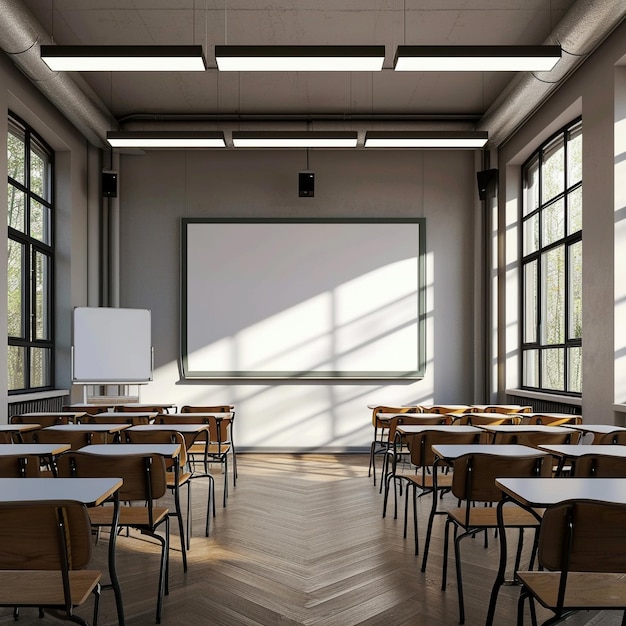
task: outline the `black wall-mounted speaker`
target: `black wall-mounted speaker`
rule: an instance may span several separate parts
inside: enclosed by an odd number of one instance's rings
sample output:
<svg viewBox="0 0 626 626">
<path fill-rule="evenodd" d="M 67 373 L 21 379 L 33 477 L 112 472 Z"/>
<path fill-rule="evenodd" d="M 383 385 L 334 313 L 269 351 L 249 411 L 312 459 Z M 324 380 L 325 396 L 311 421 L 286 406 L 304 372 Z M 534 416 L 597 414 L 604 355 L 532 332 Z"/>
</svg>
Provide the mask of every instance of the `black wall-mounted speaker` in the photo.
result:
<svg viewBox="0 0 626 626">
<path fill-rule="evenodd" d="M 496 196 L 498 183 L 498 169 L 490 169 L 477 172 L 477 181 L 479 197 L 481 201 L 489 198 L 493 198 Z"/>
<path fill-rule="evenodd" d="M 299 181 L 299 197 L 314 197 L 314 193 L 315 173 L 308 171 L 299 172 L 298 183 Z"/>
<path fill-rule="evenodd" d="M 103 197 L 117 197 L 118 193 L 117 186 L 118 188 L 118 176 L 117 172 L 106 171 L 102 173 L 102 177 L 101 181 L 102 189 L 102 193 Z"/>
</svg>

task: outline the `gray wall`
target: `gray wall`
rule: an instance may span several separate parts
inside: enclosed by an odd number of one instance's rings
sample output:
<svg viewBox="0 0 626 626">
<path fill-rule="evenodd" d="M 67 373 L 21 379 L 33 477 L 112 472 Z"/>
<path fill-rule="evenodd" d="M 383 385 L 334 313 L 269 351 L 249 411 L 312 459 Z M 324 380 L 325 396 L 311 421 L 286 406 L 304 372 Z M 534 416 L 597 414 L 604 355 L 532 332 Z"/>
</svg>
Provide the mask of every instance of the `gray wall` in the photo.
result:
<svg viewBox="0 0 626 626">
<path fill-rule="evenodd" d="M 120 172 L 121 306 L 151 309 L 155 352 L 155 380 L 140 391 L 142 401 L 170 401 L 178 404 L 234 402 L 238 408 L 237 441 L 240 447 L 285 448 L 348 448 L 369 446 L 372 430 L 366 405 L 372 403 L 444 402 L 455 403 L 473 401 L 473 317 L 470 304 L 473 300 L 473 270 L 476 191 L 473 152 L 438 151 L 311 151 L 309 168 L 316 172 L 315 198 L 297 198 L 297 173 L 307 165 L 305 151 L 208 151 L 148 151 L 142 156 L 122 156 Z M 426 218 L 428 290 L 427 370 L 424 380 L 408 384 L 350 384 L 277 382 L 256 384 L 202 382 L 184 383 L 179 376 L 180 218 L 185 217 L 422 217 Z M 215 293 L 215 306 L 229 306 Z M 206 271 L 224 271 L 219 266 Z"/>
</svg>

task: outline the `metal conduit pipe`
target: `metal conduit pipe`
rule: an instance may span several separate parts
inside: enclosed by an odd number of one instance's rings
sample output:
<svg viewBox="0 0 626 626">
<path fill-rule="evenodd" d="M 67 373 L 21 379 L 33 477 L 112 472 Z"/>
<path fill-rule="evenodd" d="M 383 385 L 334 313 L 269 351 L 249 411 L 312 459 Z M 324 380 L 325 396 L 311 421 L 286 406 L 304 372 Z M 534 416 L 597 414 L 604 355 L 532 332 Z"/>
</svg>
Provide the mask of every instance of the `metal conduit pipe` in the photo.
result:
<svg viewBox="0 0 626 626">
<path fill-rule="evenodd" d="M 562 45 L 563 55 L 553 72 L 520 73 L 511 81 L 483 116 L 475 129 L 488 131 L 489 139 L 486 148 L 497 147 L 513 134 L 516 130 L 584 61 L 620 23 L 626 16 L 626 2 L 622 0 L 578 0 L 569 10 L 544 43 L 550 45 Z"/>
<path fill-rule="evenodd" d="M 106 131 L 117 130 L 118 126 L 108 109 L 91 88 L 79 75 L 72 77 L 63 72 L 53 72 L 40 58 L 40 46 L 53 43 L 50 37 L 20 0 L 0 0 L 0 14 L 2 18 L 0 25 L 0 47 L 16 65 L 83 135 L 89 142 L 98 147 L 106 147 Z"/>
</svg>

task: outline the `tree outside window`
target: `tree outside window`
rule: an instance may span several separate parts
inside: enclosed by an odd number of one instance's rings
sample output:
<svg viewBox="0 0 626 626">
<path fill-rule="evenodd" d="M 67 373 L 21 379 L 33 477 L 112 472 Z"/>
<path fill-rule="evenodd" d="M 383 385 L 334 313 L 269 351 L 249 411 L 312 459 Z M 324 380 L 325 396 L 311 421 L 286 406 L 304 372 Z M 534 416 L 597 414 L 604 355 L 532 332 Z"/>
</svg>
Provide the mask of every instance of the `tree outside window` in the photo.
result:
<svg viewBox="0 0 626 626">
<path fill-rule="evenodd" d="M 7 268 L 8 290 L 8 389 L 10 393 L 51 388 L 54 380 L 53 293 L 53 272 L 54 260 L 53 237 L 53 152 L 25 123 L 10 114 L 7 143 L 8 185 L 8 259 Z"/>
<path fill-rule="evenodd" d="M 580 395 L 582 386 L 582 121 L 578 119 L 557 133 L 541 146 L 523 166 L 523 188 L 521 214 L 522 290 L 522 388 Z"/>
</svg>

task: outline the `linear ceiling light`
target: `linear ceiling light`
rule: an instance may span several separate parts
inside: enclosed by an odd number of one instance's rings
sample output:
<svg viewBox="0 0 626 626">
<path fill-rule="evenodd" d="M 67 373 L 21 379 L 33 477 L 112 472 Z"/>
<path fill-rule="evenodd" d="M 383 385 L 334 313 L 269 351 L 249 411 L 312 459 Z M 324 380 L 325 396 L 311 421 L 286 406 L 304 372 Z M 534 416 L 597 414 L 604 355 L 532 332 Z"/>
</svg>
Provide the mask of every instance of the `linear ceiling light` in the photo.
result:
<svg viewBox="0 0 626 626">
<path fill-rule="evenodd" d="M 382 71 L 385 55 L 385 46 L 351 46 L 347 45 L 329 46 L 322 45 L 316 46 L 239 46 L 217 45 L 214 50 L 219 71 Z"/>
<path fill-rule="evenodd" d="M 226 148 L 223 132 L 219 131 L 188 131 L 184 132 L 170 131 L 108 131 L 107 140 L 112 147 L 127 148 Z"/>
<path fill-rule="evenodd" d="M 201 45 L 173 45 L 169 46 L 141 45 L 107 45 L 103 46 L 85 45 L 68 46 L 60 45 L 42 45 L 40 49 L 40 58 L 54 71 L 203 71 L 207 69 Z"/>
<path fill-rule="evenodd" d="M 261 131 L 254 132 L 239 131 L 233 131 L 232 138 L 234 147 L 253 148 L 296 148 L 300 147 L 323 148 L 353 148 L 357 146 L 358 133 L 354 131 Z"/>
<path fill-rule="evenodd" d="M 465 148 L 472 149 L 484 147 L 489 135 L 486 131 L 367 131 L 365 137 L 365 148 L 433 148 L 456 149 Z"/>
<path fill-rule="evenodd" d="M 394 70 L 399 71 L 550 71 L 561 57 L 561 46 L 462 46 L 398 46 L 394 62 Z"/>
</svg>

